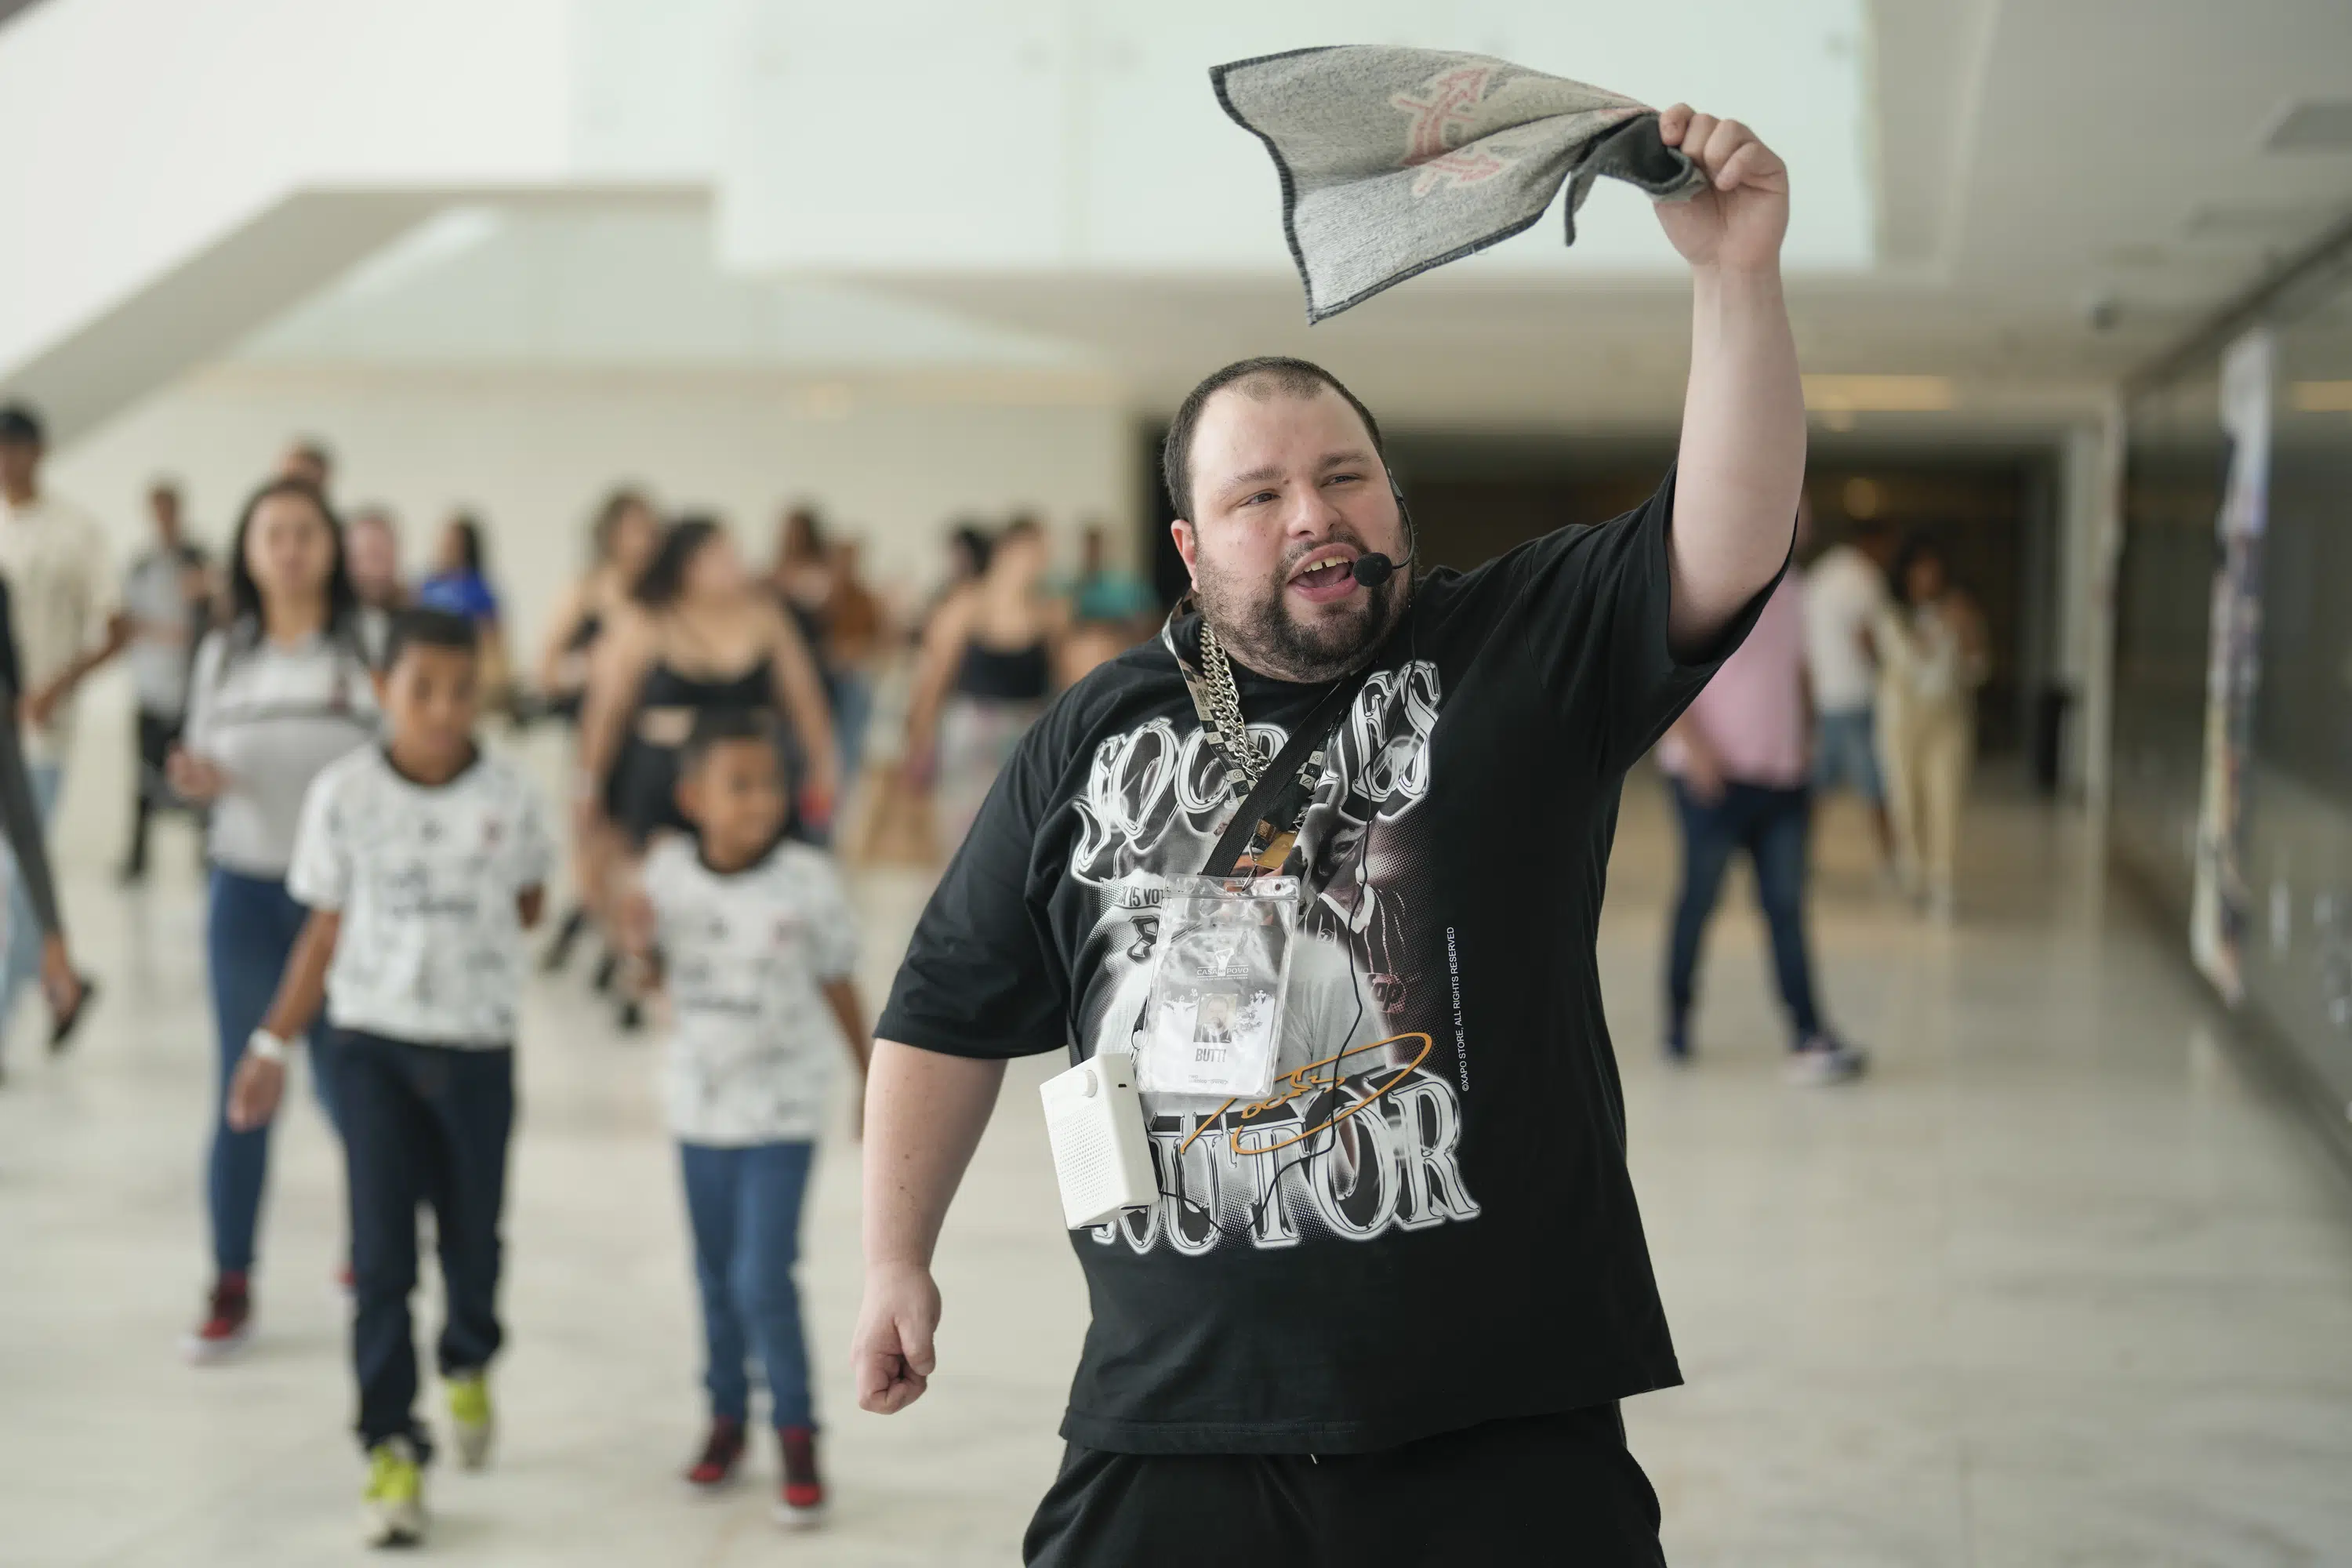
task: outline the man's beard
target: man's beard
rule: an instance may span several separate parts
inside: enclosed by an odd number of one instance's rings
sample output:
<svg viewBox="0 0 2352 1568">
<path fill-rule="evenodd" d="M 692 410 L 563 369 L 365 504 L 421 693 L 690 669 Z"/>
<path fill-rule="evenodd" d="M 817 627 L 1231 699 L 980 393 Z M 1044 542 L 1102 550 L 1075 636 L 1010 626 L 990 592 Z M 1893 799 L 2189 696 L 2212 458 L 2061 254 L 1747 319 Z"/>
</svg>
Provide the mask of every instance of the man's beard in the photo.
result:
<svg viewBox="0 0 2352 1568">
<path fill-rule="evenodd" d="M 1196 593 L 1206 622 L 1233 658 L 1258 673 L 1298 684 L 1328 681 L 1357 668 L 1374 651 L 1394 626 L 1406 594 L 1409 574 L 1402 570 L 1347 605 L 1343 613 L 1318 616 L 1312 625 L 1297 618 L 1287 601 L 1286 584 L 1296 563 L 1321 543 L 1291 550 L 1271 583 L 1250 584 L 1221 573 L 1202 560 L 1196 569 Z"/>
</svg>

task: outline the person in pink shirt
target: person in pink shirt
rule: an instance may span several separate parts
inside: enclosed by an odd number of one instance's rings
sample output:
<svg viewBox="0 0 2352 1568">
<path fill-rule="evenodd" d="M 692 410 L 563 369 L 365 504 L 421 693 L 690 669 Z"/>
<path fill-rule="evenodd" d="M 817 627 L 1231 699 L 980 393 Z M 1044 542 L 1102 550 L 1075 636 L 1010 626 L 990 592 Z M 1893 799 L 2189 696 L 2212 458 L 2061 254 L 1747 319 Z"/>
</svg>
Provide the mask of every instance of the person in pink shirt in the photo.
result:
<svg viewBox="0 0 2352 1568">
<path fill-rule="evenodd" d="M 1658 750 L 1675 803 L 1683 846 L 1683 876 L 1670 929 L 1665 1048 L 1670 1060 L 1685 1064 L 1692 1056 L 1690 1024 L 1705 935 L 1733 856 L 1744 850 L 1753 864 L 1760 905 L 1769 925 L 1778 985 L 1791 1025 L 1790 1078 L 1803 1083 L 1834 1083 L 1855 1078 L 1867 1064 L 1864 1052 L 1843 1042 L 1822 1021 L 1816 998 L 1805 921 L 1811 795 L 1808 750 L 1811 720 L 1801 581 L 1793 571 L 1782 578 L 1748 636 L 1668 731 Z M 1798 539 L 1802 544 L 1808 521 L 1801 512 Z"/>
</svg>

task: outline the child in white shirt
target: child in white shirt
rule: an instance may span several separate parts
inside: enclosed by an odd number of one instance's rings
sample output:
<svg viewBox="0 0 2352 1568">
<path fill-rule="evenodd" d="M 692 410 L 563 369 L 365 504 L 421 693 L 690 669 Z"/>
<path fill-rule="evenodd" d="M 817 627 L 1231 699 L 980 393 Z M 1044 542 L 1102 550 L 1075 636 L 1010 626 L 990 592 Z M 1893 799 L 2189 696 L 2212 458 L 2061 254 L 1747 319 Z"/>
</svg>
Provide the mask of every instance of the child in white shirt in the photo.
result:
<svg viewBox="0 0 2352 1568">
<path fill-rule="evenodd" d="M 824 1504 L 794 1268 L 803 1195 L 842 1052 L 863 1072 L 870 1043 L 853 982 L 855 921 L 829 856 L 782 837 L 788 801 L 778 736 L 765 714 L 719 709 L 703 713 L 681 754 L 677 802 L 697 837 L 662 840 L 648 856 L 625 924 L 629 946 L 661 970 L 673 1016 L 664 1078 L 669 1119 L 679 1145 L 705 1325 L 710 1429 L 687 1479 L 698 1487 L 715 1488 L 731 1479 L 745 1447 L 750 1390 L 745 1362 L 755 1354 L 764 1372 L 784 1468 L 778 1517 L 792 1526 L 814 1522 Z"/>
<path fill-rule="evenodd" d="M 307 792 L 287 886 L 311 912 L 270 1008 L 247 1045 L 230 1093 L 234 1126 L 267 1122 L 282 1093 L 285 1052 L 324 1005 L 338 1040 L 338 1099 L 347 1154 L 355 1295 L 353 1352 L 360 1394 L 359 1436 L 371 1461 L 364 1512 L 371 1544 L 413 1544 L 424 1532 L 421 1471 L 432 1449 L 413 1409 L 418 1381 L 409 1303 L 417 1271 L 419 1204 L 433 1205 L 447 1310 L 437 1353 L 461 1462 L 473 1468 L 487 1461 L 493 1426 L 484 1371 L 502 1341 L 495 1307 L 508 1147 L 514 1110 L 513 1042 L 524 962 L 522 934 L 540 916 L 552 843 L 539 798 L 514 767 L 480 751 L 471 733 L 479 707 L 478 635 L 462 616 L 410 610 L 392 622 L 383 669 L 375 679 L 391 738 L 331 763 Z"/>
</svg>

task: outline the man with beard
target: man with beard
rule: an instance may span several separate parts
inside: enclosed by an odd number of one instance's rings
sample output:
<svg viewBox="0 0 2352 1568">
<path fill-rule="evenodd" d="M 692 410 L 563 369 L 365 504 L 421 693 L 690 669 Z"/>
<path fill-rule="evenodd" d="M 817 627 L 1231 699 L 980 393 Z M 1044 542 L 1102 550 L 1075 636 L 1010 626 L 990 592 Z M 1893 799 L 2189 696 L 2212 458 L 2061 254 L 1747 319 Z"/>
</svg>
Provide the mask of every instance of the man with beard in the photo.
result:
<svg viewBox="0 0 2352 1568">
<path fill-rule="evenodd" d="M 1028 1563 L 1150 1568 L 1221 1548 L 1293 1563 L 1661 1563 L 1656 1498 L 1625 1447 L 1617 1400 L 1680 1381 L 1625 1168 L 1621 1093 L 1601 1007 L 1594 939 L 1622 780 L 1739 641 L 1787 558 L 1805 455 L 1803 406 L 1778 268 L 1788 208 L 1784 165 L 1742 126 L 1675 107 L 1660 127 L 1710 178 L 1694 200 L 1657 210 L 1695 284 L 1692 360 L 1677 464 L 1648 503 L 1611 522 L 1546 536 L 1467 574 L 1422 571 L 1373 416 L 1328 372 L 1297 359 L 1247 360 L 1210 375 L 1178 409 L 1162 458 L 1197 605 L 1069 691 L 1026 737 L 924 915 L 881 1021 L 866 1113 L 866 1296 L 855 1349 L 860 1404 L 890 1414 L 924 1393 L 940 1304 L 929 1265 L 942 1219 L 1013 1055 L 1130 1048 L 1139 993 L 1134 952 L 1101 940 L 1105 916 L 1139 907 L 1143 879 L 1197 875 L 1247 789 L 1296 729 L 1331 727 L 1304 799 L 1289 779 L 1257 826 L 1264 854 L 1307 890 L 1274 1090 L 1250 1104 L 1146 1105 L 1161 1201 L 1074 1237 L 1095 1311 L 1062 1430 L 1069 1447 L 1024 1543 Z M 1201 764 L 1122 779 L 1148 730 Z M 1192 1171 L 1252 1199 L 1243 1215 L 1199 1201 Z"/>
</svg>

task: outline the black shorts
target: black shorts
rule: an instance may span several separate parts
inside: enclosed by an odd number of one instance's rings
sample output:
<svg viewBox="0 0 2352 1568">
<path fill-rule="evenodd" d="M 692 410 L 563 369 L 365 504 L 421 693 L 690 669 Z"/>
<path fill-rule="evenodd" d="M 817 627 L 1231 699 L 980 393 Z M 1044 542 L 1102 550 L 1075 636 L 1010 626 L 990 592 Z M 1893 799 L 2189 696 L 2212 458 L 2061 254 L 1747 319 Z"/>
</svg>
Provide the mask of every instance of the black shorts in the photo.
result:
<svg viewBox="0 0 2352 1568">
<path fill-rule="evenodd" d="M 1656 1494 L 1626 1447 L 1619 1411 L 1614 1404 L 1570 1412 L 1493 1422 L 1375 1453 L 1356 1455 L 1135 1456 L 1071 1447 L 1024 1541 L 1024 1561 L 1033 1568 L 1191 1568 L 1222 1559 L 1306 1568 L 1454 1568 L 1468 1564 L 1572 1564 L 1579 1568 L 1664 1568 Z"/>
<path fill-rule="evenodd" d="M 656 746 L 631 735 L 625 742 L 606 787 L 607 816 L 640 850 L 657 833 L 666 831 L 689 835 L 694 831 L 676 801 L 681 748 Z M 779 741 L 788 804 L 793 802 L 800 773 L 790 742 Z M 794 805 L 788 807 L 787 835 L 809 842 L 819 842 L 804 831 Z"/>
<path fill-rule="evenodd" d="M 642 848 L 656 833 L 663 831 L 690 832 L 676 800 L 679 753 L 678 748 L 652 745 L 633 736 L 624 743 L 607 791 L 612 817 L 631 843 Z"/>
</svg>

